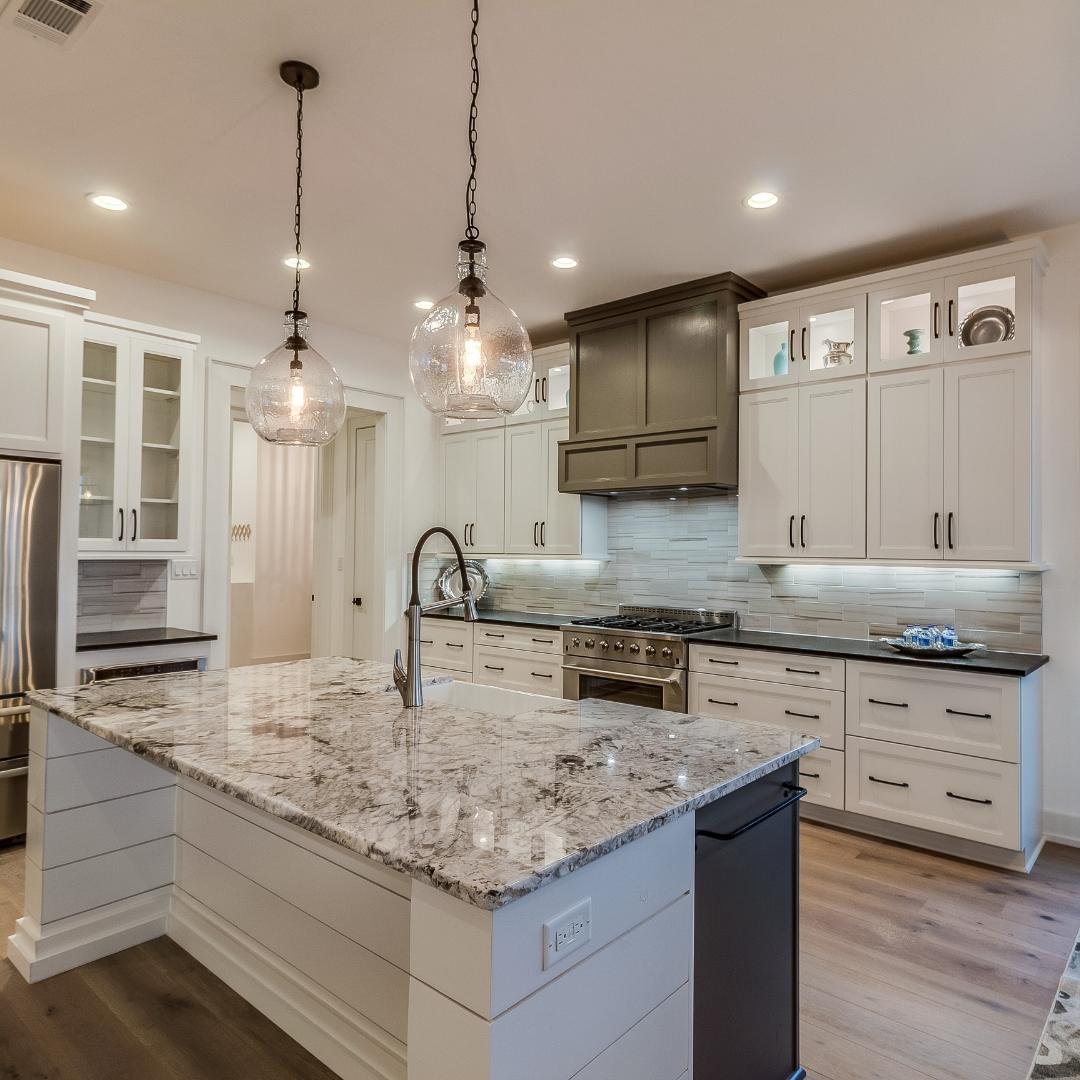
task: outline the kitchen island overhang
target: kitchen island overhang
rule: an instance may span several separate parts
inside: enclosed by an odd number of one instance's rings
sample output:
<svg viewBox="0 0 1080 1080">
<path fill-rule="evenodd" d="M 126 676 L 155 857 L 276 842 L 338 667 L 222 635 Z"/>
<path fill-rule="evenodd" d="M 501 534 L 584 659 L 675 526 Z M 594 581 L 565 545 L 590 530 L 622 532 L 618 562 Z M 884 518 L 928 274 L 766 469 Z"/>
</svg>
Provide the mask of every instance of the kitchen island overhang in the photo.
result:
<svg viewBox="0 0 1080 1080">
<path fill-rule="evenodd" d="M 766 725 L 734 724 L 601 702 L 540 701 L 538 708 L 509 717 L 434 701 L 421 711 L 403 710 L 387 686 L 389 667 L 345 660 L 320 660 L 220 672 L 40 694 L 34 704 L 27 910 L 8 951 L 25 977 L 36 980 L 166 932 L 341 1075 L 360 1077 L 571 1077 L 595 1059 L 634 1061 L 632 1076 L 650 1076 L 649 1053 L 689 1062 L 695 809 L 794 763 L 817 742 Z"/>
</svg>

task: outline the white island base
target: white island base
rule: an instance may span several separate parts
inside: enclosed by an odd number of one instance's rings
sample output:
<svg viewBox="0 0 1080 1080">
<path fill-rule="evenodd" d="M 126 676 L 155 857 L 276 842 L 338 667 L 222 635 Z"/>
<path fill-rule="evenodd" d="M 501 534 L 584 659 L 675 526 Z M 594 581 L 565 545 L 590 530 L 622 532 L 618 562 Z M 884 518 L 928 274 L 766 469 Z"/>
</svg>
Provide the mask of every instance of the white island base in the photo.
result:
<svg viewBox="0 0 1080 1080">
<path fill-rule="evenodd" d="M 689 1080 L 691 1053 L 691 967 L 693 924 L 694 815 L 690 813 L 492 912 L 382 866 L 278 818 L 138 757 L 36 707 L 32 719 L 25 913 L 9 941 L 8 956 L 31 983 L 161 935 L 168 935 L 343 1078 L 362 1080 Z M 546 923 L 568 929 L 576 948 L 543 946 Z"/>
</svg>

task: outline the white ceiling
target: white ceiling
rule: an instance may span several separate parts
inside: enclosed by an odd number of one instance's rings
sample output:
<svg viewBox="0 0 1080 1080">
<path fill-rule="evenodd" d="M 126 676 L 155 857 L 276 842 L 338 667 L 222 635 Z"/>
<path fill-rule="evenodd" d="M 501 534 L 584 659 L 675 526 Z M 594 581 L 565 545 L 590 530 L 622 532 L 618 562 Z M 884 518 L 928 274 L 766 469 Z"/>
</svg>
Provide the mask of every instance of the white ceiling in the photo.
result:
<svg viewBox="0 0 1080 1080">
<path fill-rule="evenodd" d="M 1075 0 L 786 0 L 482 0 L 478 223 L 489 246 L 492 287 L 543 338 L 566 310 L 730 268 L 773 290 L 1080 219 L 1080 4 Z M 416 321 L 413 299 L 450 292 L 463 216 L 468 0 L 107 0 L 83 37 L 59 50 L 5 27 L 0 33 L 4 93 L 0 122 L 0 235 L 284 309 L 289 302 L 290 276 L 279 260 L 291 250 L 293 100 L 276 75 L 280 59 L 298 57 L 319 66 L 325 82 L 306 101 L 305 246 L 315 266 L 305 277 L 304 304 L 313 318 L 403 339 Z M 127 215 L 105 215 L 84 201 L 88 191 L 118 192 L 133 203 Z M 751 212 L 739 200 L 762 187 L 782 193 L 780 207 Z M 548 260 L 566 252 L 582 260 L 576 272 L 555 271 Z"/>
</svg>

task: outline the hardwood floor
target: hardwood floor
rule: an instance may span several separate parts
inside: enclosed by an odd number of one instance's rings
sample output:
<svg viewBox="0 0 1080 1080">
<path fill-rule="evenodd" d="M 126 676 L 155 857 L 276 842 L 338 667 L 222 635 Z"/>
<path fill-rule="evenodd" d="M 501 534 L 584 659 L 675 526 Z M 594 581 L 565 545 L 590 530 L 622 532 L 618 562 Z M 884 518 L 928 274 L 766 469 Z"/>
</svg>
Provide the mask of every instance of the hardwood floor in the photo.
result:
<svg viewBox="0 0 1080 1080">
<path fill-rule="evenodd" d="M 1080 850 L 1049 846 L 1028 878 L 804 823 L 802 855 L 802 1056 L 811 1080 L 1023 1080 L 1080 920 Z M 6 960 L 0 961 L 0 1080 L 331 1080 L 333 1074 L 169 940 L 159 939 L 30 987 Z M 0 941 L 22 910 L 22 850 L 0 850 Z"/>
</svg>

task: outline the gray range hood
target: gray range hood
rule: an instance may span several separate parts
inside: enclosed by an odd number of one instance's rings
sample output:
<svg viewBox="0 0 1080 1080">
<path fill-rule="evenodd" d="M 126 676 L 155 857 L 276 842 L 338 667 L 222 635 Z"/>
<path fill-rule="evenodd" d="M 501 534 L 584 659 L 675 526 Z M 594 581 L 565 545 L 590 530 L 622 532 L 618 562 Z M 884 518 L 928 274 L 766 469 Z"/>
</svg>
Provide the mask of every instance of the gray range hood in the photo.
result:
<svg viewBox="0 0 1080 1080">
<path fill-rule="evenodd" d="M 665 493 L 701 494 L 736 490 L 738 479 L 738 303 L 762 297 L 764 292 L 736 274 L 728 272 L 566 314 L 571 354 L 570 437 L 559 445 L 559 490 L 569 493 L 603 495 Z"/>
</svg>

